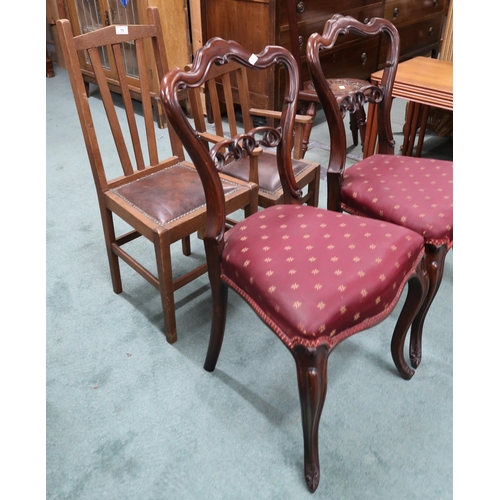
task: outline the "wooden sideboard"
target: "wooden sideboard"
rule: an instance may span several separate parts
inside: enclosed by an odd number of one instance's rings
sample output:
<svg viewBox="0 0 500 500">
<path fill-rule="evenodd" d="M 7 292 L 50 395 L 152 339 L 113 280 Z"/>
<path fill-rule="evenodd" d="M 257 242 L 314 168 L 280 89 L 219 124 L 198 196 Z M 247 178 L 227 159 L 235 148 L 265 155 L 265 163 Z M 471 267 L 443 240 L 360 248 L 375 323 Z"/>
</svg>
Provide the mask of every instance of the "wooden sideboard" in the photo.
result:
<svg viewBox="0 0 500 500">
<path fill-rule="evenodd" d="M 267 45 L 281 45 L 292 51 L 288 5 L 293 3 L 295 7 L 290 14 L 295 17 L 299 39 L 302 77 L 305 81 L 310 79 L 305 58 L 305 47 L 310 34 L 322 31 L 326 20 L 336 13 L 350 15 L 363 22 L 367 22 L 371 17 L 384 17 L 397 26 L 401 39 L 401 61 L 419 55 L 437 56 L 445 17 L 449 0 L 307 0 L 291 2 L 287 0 L 201 0 L 202 37 L 204 42 L 215 36 L 237 41 L 253 52 L 258 53 Z M 324 53 L 325 63 L 325 73 L 327 77 L 347 77 L 369 79 L 371 73 L 379 69 L 379 63 L 385 56 L 384 40 L 356 41 L 347 36 L 338 42 L 332 51 Z M 279 72 L 268 77 L 253 75 L 249 71 L 249 78 L 252 106 L 270 109 L 276 108 L 282 99 L 283 80 Z"/>
</svg>

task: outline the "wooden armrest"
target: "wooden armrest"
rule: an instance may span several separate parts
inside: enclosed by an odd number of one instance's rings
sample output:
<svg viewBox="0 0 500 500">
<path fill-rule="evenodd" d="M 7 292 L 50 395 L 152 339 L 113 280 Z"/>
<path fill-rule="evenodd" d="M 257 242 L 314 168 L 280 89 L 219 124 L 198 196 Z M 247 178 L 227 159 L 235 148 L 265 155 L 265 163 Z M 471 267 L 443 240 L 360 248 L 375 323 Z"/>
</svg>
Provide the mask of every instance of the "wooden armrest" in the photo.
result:
<svg viewBox="0 0 500 500">
<path fill-rule="evenodd" d="M 214 144 L 219 142 L 225 139 L 226 138 L 207 132 L 200 132 L 202 133 L 198 133 L 199 137 L 204 140 L 208 142 L 214 143 Z"/>
<path fill-rule="evenodd" d="M 281 112 L 277 111 L 254 108 L 251 108 L 249 113 L 258 116 L 262 116 L 277 119 L 281 119 Z M 295 122 L 301 124 L 308 124 L 313 122 L 313 117 L 306 115 L 295 115 Z"/>
</svg>

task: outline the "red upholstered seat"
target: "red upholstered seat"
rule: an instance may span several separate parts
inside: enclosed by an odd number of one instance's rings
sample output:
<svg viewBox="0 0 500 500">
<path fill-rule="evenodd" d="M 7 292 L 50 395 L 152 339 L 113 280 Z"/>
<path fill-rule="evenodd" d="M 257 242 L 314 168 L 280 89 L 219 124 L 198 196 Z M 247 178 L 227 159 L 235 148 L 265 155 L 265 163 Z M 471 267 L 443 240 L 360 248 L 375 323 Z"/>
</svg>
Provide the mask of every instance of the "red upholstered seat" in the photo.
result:
<svg viewBox="0 0 500 500">
<path fill-rule="evenodd" d="M 413 274 L 422 254 L 424 245 L 422 237 L 412 231 L 384 222 L 302 206 L 283 205 L 270 208 L 245 219 L 226 234 L 226 244 L 222 255 L 221 278 L 250 302 L 257 313 L 291 349 L 298 343 L 312 347 L 325 343 L 333 346 L 350 335 L 374 325 L 387 316 L 395 305 L 409 276 Z"/>
<path fill-rule="evenodd" d="M 327 170 L 328 198 L 327 204 L 330 210 L 341 211 L 386 221 L 412 229 L 422 235 L 425 241 L 425 258 L 424 263 L 429 280 L 428 292 L 419 312 L 412 325 L 410 355 L 412 367 L 416 368 L 420 364 L 422 356 L 421 341 L 425 319 L 442 280 L 446 254 L 453 244 L 453 163 L 448 161 L 394 155 L 394 141 L 391 124 L 392 91 L 398 66 L 400 43 L 399 34 L 395 26 L 383 19 L 373 19 L 366 25 L 352 18 L 335 15 L 326 23 L 322 34 L 316 33 L 309 37 L 307 47 L 307 60 L 312 79 L 328 123 L 331 145 L 331 153 Z M 349 96 L 339 102 L 330 88 L 321 64 L 320 51 L 332 49 L 340 36 L 378 37 L 382 33 L 387 52 L 380 85 L 353 91 Z M 370 106 L 371 126 L 376 124 L 379 152 L 346 169 L 347 146 L 343 122 L 346 111 L 354 112 L 368 102 Z"/>
<path fill-rule="evenodd" d="M 449 161 L 390 155 L 374 155 L 352 166 L 345 171 L 342 187 L 342 209 L 350 213 L 362 215 L 388 221 L 411 229 L 423 235 L 427 243 L 431 243 L 437 246 L 444 245 L 449 249 L 453 241 L 453 163 Z"/>
<path fill-rule="evenodd" d="M 295 360 L 301 409 L 304 444 L 304 477 L 311 492 L 318 487 L 320 476 L 318 441 L 319 422 L 327 391 L 327 360 L 335 346 L 350 335 L 374 325 L 389 315 L 406 285 L 408 292 L 394 329 L 391 344 L 391 354 L 398 370 L 404 378 L 411 378 L 413 372 L 405 360 L 404 349 L 407 332 L 419 311 L 428 287 L 428 280 L 423 268 L 424 238 L 410 229 L 383 221 L 334 212 L 308 205 L 293 169 L 291 153 L 293 143 L 299 87 L 298 66 L 292 54 L 283 47 L 269 46 L 258 54 L 253 54 L 236 42 L 213 38 L 199 50 L 189 70 L 174 69 L 165 76 L 162 83 L 162 97 L 167 115 L 200 175 L 207 201 L 207 213 L 204 242 L 212 295 L 212 320 L 205 369 L 214 371 L 224 337 L 230 288 L 242 296 L 262 320 L 287 346 Z M 236 65 L 261 71 L 263 78 L 272 71 L 283 71 L 284 95 L 279 126 L 261 126 L 219 142 L 209 150 L 200 133 L 193 128 L 178 102 L 178 89 L 187 87 L 191 93 L 204 85 L 211 70 L 224 70 L 225 65 Z M 224 195 L 219 173 L 224 166 L 236 164 L 263 148 L 276 148 L 275 160 L 283 191 L 283 204 L 275 204 L 250 215 L 229 228 L 226 222 Z"/>
</svg>

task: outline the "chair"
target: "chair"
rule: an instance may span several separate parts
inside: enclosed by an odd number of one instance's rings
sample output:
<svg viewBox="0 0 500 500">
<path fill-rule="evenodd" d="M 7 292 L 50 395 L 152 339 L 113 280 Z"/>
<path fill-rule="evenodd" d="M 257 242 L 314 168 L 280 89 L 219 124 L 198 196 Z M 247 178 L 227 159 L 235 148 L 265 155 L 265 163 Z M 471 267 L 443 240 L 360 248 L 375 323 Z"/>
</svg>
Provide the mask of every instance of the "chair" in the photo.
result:
<svg viewBox="0 0 500 500">
<path fill-rule="evenodd" d="M 312 81 L 310 80 L 303 82 L 302 75 L 300 68 L 302 59 L 300 51 L 301 43 L 303 40 L 299 33 L 297 17 L 297 9 L 301 12 L 305 9 L 304 2 L 296 2 L 296 0 L 288 0 L 286 5 L 290 34 L 291 46 L 291 50 L 299 66 L 300 90 L 298 99 L 302 102 L 308 103 L 305 109 L 301 111 L 304 115 L 310 117 L 311 121 L 304 125 L 303 135 L 302 156 L 296 156 L 299 158 L 303 157 L 307 151 L 310 136 L 317 111 L 317 107 L 319 100 Z M 339 101 L 343 99 L 354 91 L 358 91 L 366 85 L 366 80 L 345 77 L 341 78 L 329 78 L 328 83 L 331 90 Z M 366 125 L 366 114 L 363 107 L 359 107 L 357 110 L 350 113 L 350 119 L 349 123 L 354 146 L 358 146 L 358 131 L 361 141 L 361 146 L 364 145 Z"/>
<path fill-rule="evenodd" d="M 200 92 L 190 91 L 191 110 L 199 136 L 210 144 L 217 143 L 227 136 L 234 137 L 240 132 L 249 132 L 254 126 L 254 120 L 265 119 L 275 120 L 279 118 L 280 113 L 275 111 L 251 108 L 247 72 L 245 67 L 232 62 L 222 66 L 212 67 L 205 80 L 205 91 L 208 96 L 215 134 L 207 132 Z M 283 192 L 276 162 L 276 154 L 259 148 L 248 157 L 241 158 L 226 165 L 221 172 L 242 180 L 251 181 L 259 185 L 259 206 L 265 208 L 283 202 Z M 318 206 L 320 177 L 320 163 L 297 159 L 302 157 L 302 132 L 304 125 L 311 121 L 311 118 L 297 115 L 295 127 L 295 141 L 294 154 L 298 155 L 291 163 L 299 189 L 307 188 L 303 201 L 312 206 Z"/>
<path fill-rule="evenodd" d="M 327 362 L 329 354 L 344 339 L 378 323 L 390 314 L 408 283 L 408 293 L 393 334 L 391 350 L 396 367 L 404 376 L 408 370 L 403 348 L 407 331 L 419 309 L 428 285 L 421 263 L 424 247 L 422 236 L 408 229 L 385 222 L 330 211 L 302 204 L 302 196 L 292 172 L 293 126 L 298 97 L 298 67 L 292 54 L 283 47 L 269 46 L 255 56 L 234 41 L 211 39 L 198 52 L 190 70 L 172 69 L 161 82 L 161 93 L 167 117 L 174 127 L 200 174 L 207 198 L 207 223 L 204 238 L 212 296 L 212 319 L 210 339 L 204 367 L 209 372 L 215 369 L 224 336 L 229 288 L 239 294 L 291 352 L 296 363 L 303 427 L 305 480 L 310 491 L 315 491 L 319 482 L 318 428 L 327 388 Z M 212 68 L 233 62 L 262 71 L 279 64 L 283 66 L 286 82 L 281 120 L 278 127 L 263 126 L 218 143 L 208 151 L 183 111 L 178 100 L 178 88 L 199 89 Z M 233 157 L 239 158 L 262 146 L 276 146 L 277 162 L 284 193 L 284 204 L 264 208 L 226 231 L 224 203 L 217 167 Z"/>
<path fill-rule="evenodd" d="M 332 147 L 327 172 L 327 203 L 330 210 L 341 211 L 385 221 L 411 229 L 422 235 L 425 241 L 425 267 L 430 280 L 429 291 L 421 310 L 412 325 L 410 345 L 411 364 L 415 369 L 420 364 L 422 355 L 421 347 L 423 326 L 427 313 L 438 290 L 443 276 L 445 257 L 453 242 L 453 162 L 447 161 L 394 155 L 394 141 L 392 133 L 390 116 L 392 101 L 392 90 L 399 57 L 399 37 L 397 29 L 387 20 L 374 18 L 367 24 L 363 24 L 352 18 L 335 15 L 325 25 L 323 34 L 315 33 L 308 39 L 307 52 L 308 63 L 312 78 L 327 119 Z M 380 87 L 370 86 L 344 100 L 340 106 L 330 91 L 322 70 L 319 54 L 321 50 L 332 47 L 339 35 L 348 33 L 363 36 L 376 36 L 382 32 L 389 39 L 389 47 Z M 376 104 L 379 152 L 345 169 L 346 141 L 343 120 L 346 110 L 351 111 L 367 101 Z M 411 369 L 406 375 L 409 379 L 414 373 Z"/>
<path fill-rule="evenodd" d="M 69 20 L 61 19 L 56 22 L 96 188 L 113 287 L 116 294 L 123 292 L 119 263 L 119 257 L 160 291 L 164 318 L 165 333 L 168 343 L 174 343 L 177 338 L 175 315 L 174 292 L 206 272 L 206 261 L 174 280 L 170 245 L 182 239 L 183 254 L 190 255 L 190 234 L 204 226 L 206 217 L 205 200 L 201 183 L 194 167 L 185 160 L 182 145 L 170 127 L 171 149 L 175 156 L 160 158 L 153 117 L 152 100 L 160 98 L 150 93 L 149 77 L 159 78 L 147 72 L 145 61 L 145 43 L 153 43 L 158 75 L 163 75 L 168 69 L 158 8 L 147 8 L 148 24 L 123 27 L 109 26 L 73 38 Z M 257 210 L 257 186 L 224 177 L 222 183 L 225 195 L 226 210 L 230 213 L 251 206 L 250 212 Z M 138 119 L 128 87 L 123 51 L 135 50 L 141 85 L 143 124 Z M 154 244 L 158 277 L 133 257 L 124 245 L 143 235 Z M 88 98 L 79 62 L 79 57 L 88 57 L 93 66 L 98 87 L 109 125 L 98 127 L 104 114 L 102 108 L 95 109 L 100 100 Z M 106 57 L 119 73 L 119 85 L 123 94 L 122 100 L 112 95 L 105 76 L 106 71 L 101 62 L 101 55 Z M 115 217 L 126 223 L 127 232 L 119 235 L 115 234 Z"/>
</svg>

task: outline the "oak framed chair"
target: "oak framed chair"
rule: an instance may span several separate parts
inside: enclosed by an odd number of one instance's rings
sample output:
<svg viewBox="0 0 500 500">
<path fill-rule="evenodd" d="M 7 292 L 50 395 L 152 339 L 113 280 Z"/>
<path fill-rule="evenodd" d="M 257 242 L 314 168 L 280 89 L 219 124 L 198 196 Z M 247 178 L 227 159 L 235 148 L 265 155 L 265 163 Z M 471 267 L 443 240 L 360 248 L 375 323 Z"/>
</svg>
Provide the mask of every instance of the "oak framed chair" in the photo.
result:
<svg viewBox="0 0 500 500">
<path fill-rule="evenodd" d="M 200 263 L 194 260 L 191 270 L 174 279 L 172 266 L 171 245 L 181 240 L 184 255 L 191 255 L 190 235 L 203 228 L 206 218 L 205 196 L 197 170 L 185 158 L 183 147 L 172 128 L 168 123 L 171 148 L 159 148 L 151 102 L 160 97 L 151 92 L 150 78 L 158 78 L 169 71 L 158 8 L 147 7 L 148 24 L 121 26 L 112 25 L 74 37 L 68 20 L 63 19 L 56 21 L 60 39 L 97 193 L 113 288 L 116 294 L 123 292 L 119 261 L 123 261 L 160 291 L 166 339 L 173 344 L 177 338 L 174 292 L 207 271 L 206 262 Z M 230 213 L 243 208 L 249 214 L 257 210 L 257 185 L 221 176 L 225 208 Z M 157 276 L 128 251 L 126 244 L 142 236 L 154 244 Z M 129 51 L 135 51 L 142 97 L 142 109 L 136 112 L 127 83 L 126 58 Z M 99 100 L 88 96 L 79 62 L 79 57 L 87 58 L 92 64 L 103 108 L 97 105 Z M 113 83 L 121 87 L 122 99 L 116 101 L 106 77 L 108 64 L 117 70 L 120 80 Z M 152 44 L 155 56 L 157 73 L 153 75 L 147 70 L 145 46 L 148 42 Z M 126 223 L 127 233 L 115 235 L 115 217 Z M 95 113 L 107 116 L 106 125 L 98 129 Z M 112 150 L 115 155 L 104 154 L 104 150 Z M 184 100 L 188 95 L 183 93 L 180 97 Z"/>
<path fill-rule="evenodd" d="M 201 93 L 197 91 L 190 91 L 190 108 L 199 137 L 206 141 L 208 147 L 228 137 L 234 137 L 240 133 L 248 132 L 254 128 L 256 119 L 262 122 L 279 120 L 280 111 L 252 108 L 247 73 L 247 68 L 233 61 L 222 66 L 213 66 L 205 80 L 205 94 L 208 98 L 215 133 L 208 131 L 201 99 Z M 284 198 L 275 152 L 258 147 L 251 155 L 229 163 L 220 171 L 239 179 L 253 182 L 259 185 L 259 206 L 264 208 L 282 203 Z M 297 115 L 295 120 L 292 168 L 298 185 L 300 189 L 308 189 L 304 193 L 304 203 L 318 207 L 321 167 L 319 163 L 302 159 L 302 140 L 304 127 L 313 119 L 305 116 Z"/>
<path fill-rule="evenodd" d="M 283 47 L 267 46 L 260 54 L 252 54 L 236 42 L 216 38 L 209 41 L 198 51 L 190 70 L 172 69 L 161 82 L 161 94 L 167 116 L 200 174 L 207 199 L 207 221 L 204 238 L 212 297 L 212 319 L 210 337 L 204 368 L 210 372 L 215 369 L 224 337 L 229 288 L 238 293 L 289 350 L 295 360 L 301 408 L 304 449 L 304 475 L 308 489 L 315 492 L 320 480 L 318 437 L 319 422 L 327 391 L 327 363 L 330 353 L 343 340 L 384 320 L 394 308 L 404 290 L 408 292 L 393 333 L 391 352 L 396 368 L 404 376 L 408 369 L 404 354 L 406 334 L 426 294 L 428 283 L 422 264 L 424 241 L 422 236 L 408 229 L 382 221 L 339 213 L 305 205 L 292 170 L 293 125 L 297 108 L 299 84 L 297 64 L 292 54 Z M 224 140 L 208 149 L 180 106 L 178 95 L 180 89 L 197 90 L 203 85 L 212 67 L 219 67 L 234 62 L 256 70 L 264 70 L 281 65 L 286 76 L 284 104 L 279 125 L 274 127 L 266 125 Z M 251 215 L 227 230 L 223 193 L 218 168 L 230 159 L 242 157 L 263 146 L 276 148 L 278 169 L 284 192 L 284 204 L 271 206 Z"/>
<path fill-rule="evenodd" d="M 421 309 L 412 326 L 410 340 L 410 356 L 412 368 L 418 368 L 422 358 L 422 337 L 424 321 L 442 280 L 446 255 L 453 244 L 453 162 L 449 161 L 394 155 L 394 142 L 391 125 L 392 90 L 398 65 L 400 44 L 398 31 L 391 22 L 375 17 L 368 24 L 364 24 L 351 17 L 335 15 L 326 23 L 322 34 L 316 33 L 310 36 L 307 46 L 307 56 L 310 73 L 326 116 L 332 145 L 327 172 L 327 204 L 329 209 L 385 221 L 408 228 L 423 236 L 425 243 L 425 266 L 429 279 L 429 290 Z M 370 85 L 352 94 L 339 103 L 330 90 L 321 65 L 320 52 L 333 46 L 342 33 L 366 37 L 384 35 L 389 42 L 382 80 L 380 86 Z M 378 134 L 378 154 L 370 156 L 346 169 L 346 139 L 343 121 L 346 111 L 352 112 L 365 102 L 375 103 Z M 410 379 L 415 371 L 408 369 L 406 377 Z"/>
</svg>

